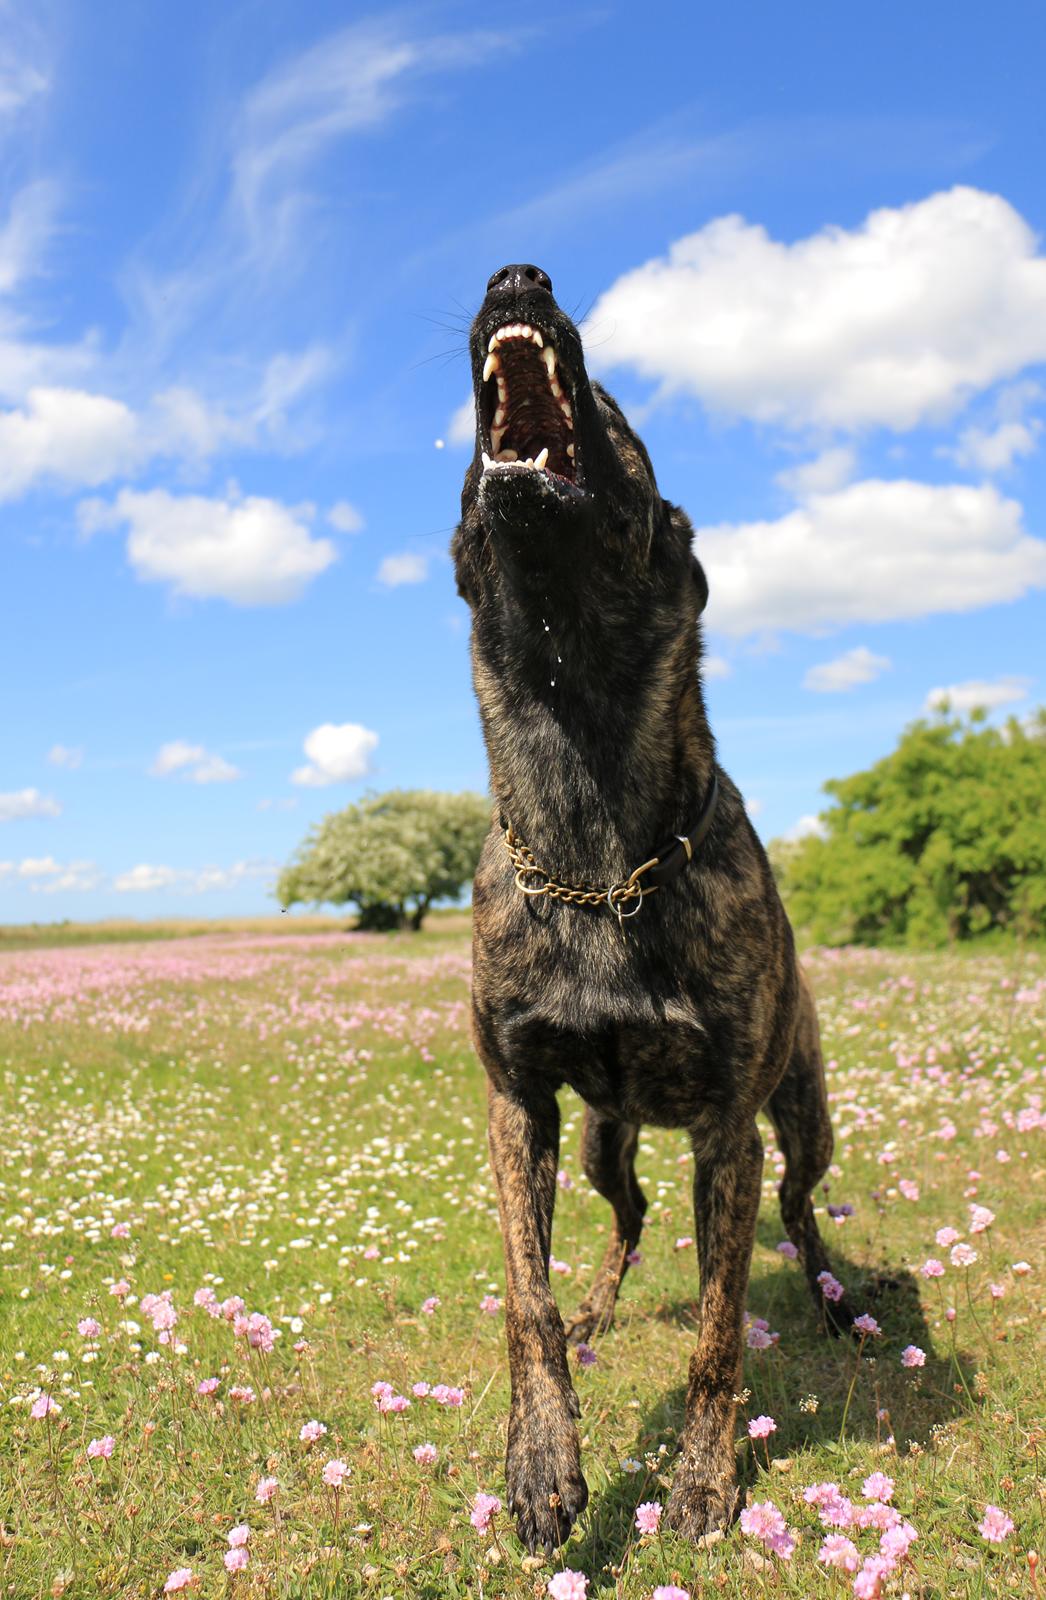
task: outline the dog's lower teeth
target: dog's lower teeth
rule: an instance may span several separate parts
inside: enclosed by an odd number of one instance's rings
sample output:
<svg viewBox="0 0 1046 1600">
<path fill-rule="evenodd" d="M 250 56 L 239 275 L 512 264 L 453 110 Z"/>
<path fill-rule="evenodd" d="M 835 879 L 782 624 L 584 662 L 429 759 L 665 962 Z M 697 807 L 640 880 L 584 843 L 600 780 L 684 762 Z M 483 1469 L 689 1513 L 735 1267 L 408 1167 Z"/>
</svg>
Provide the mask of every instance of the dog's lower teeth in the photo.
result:
<svg viewBox="0 0 1046 1600">
<path fill-rule="evenodd" d="M 566 453 L 569 459 L 574 459 L 575 453 L 575 447 L 573 443 L 569 443 L 566 448 Z"/>
<path fill-rule="evenodd" d="M 496 456 L 500 450 L 503 437 L 506 430 L 504 427 L 493 426 L 491 430 L 491 445 L 493 454 Z"/>
<path fill-rule="evenodd" d="M 544 468 L 547 462 L 549 454 L 548 448 L 544 447 L 534 459 L 533 463 L 534 467 L 540 470 Z"/>
<path fill-rule="evenodd" d="M 518 461 L 518 453 L 514 450 L 509 448 L 500 451 L 497 455 L 496 460 L 501 463 L 510 463 Z"/>
<path fill-rule="evenodd" d="M 493 466 L 494 462 L 490 456 L 484 451 L 481 454 L 481 459 L 484 472 Z"/>
</svg>

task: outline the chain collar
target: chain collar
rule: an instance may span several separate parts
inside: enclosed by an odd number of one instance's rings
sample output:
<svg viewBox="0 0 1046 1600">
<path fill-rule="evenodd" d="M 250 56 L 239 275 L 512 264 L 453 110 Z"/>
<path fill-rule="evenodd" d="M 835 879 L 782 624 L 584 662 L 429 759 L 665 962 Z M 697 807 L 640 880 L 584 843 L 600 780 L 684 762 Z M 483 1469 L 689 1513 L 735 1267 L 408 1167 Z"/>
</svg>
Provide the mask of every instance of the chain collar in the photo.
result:
<svg viewBox="0 0 1046 1600">
<path fill-rule="evenodd" d="M 713 773 L 707 799 L 698 822 L 689 834 L 675 836 L 647 861 L 633 870 L 628 877 L 606 887 L 559 881 L 539 866 L 529 848 L 515 833 L 511 823 L 502 818 L 503 841 L 515 872 L 515 883 L 520 892 L 530 897 L 547 897 L 570 904 L 595 907 L 605 904 L 617 917 L 620 924 L 640 911 L 645 898 L 670 881 L 684 869 L 711 827 L 718 798 L 718 777 Z"/>
</svg>

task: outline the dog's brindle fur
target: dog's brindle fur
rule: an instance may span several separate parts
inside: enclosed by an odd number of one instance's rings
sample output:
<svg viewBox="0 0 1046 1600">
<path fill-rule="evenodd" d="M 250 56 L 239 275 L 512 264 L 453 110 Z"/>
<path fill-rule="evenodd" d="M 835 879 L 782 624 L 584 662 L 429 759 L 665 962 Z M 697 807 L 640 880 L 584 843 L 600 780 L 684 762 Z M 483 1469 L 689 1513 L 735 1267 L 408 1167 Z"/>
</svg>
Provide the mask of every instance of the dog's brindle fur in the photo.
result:
<svg viewBox="0 0 1046 1600">
<path fill-rule="evenodd" d="M 829 1266 L 809 1197 L 831 1160 L 832 1139 L 816 1017 L 771 872 L 737 789 L 717 764 L 700 681 L 700 615 L 708 593 L 685 512 L 660 498 L 647 452 L 610 396 L 586 376 L 580 338 L 537 268 L 513 266 L 495 275 L 469 335 L 479 425 L 453 548 L 459 590 L 472 609 L 472 661 L 496 805 L 474 886 L 473 1038 L 489 1079 L 489 1139 L 506 1259 L 506 1316 L 512 1392 L 506 1466 L 509 1507 L 529 1550 L 562 1544 L 586 1503 L 566 1345 L 609 1329 L 628 1255 L 638 1244 L 646 1204 L 633 1165 L 641 1123 L 686 1129 L 692 1143 L 701 1314 L 668 1523 L 694 1540 L 727 1526 L 736 1513 L 735 1403 L 742 1367 L 743 1315 L 761 1185 L 762 1149 L 756 1114 L 769 1111 L 787 1164 L 779 1195 L 783 1221 L 823 1315 L 848 1329 L 853 1311 L 823 1301 L 816 1276 Z M 481 376 L 491 334 L 511 322 L 531 324 L 554 346 L 573 415 L 578 485 L 520 466 L 483 471 L 481 450 L 490 451 L 491 384 Z M 585 1102 L 582 1160 L 587 1177 L 613 1208 L 612 1235 L 594 1285 L 564 1328 L 547 1279 L 560 1136 L 556 1091 L 568 1083 Z M 715 773 L 720 797 L 711 830 L 690 865 L 621 926 L 608 907 L 586 908 L 521 894 L 502 841 L 506 818 L 546 872 L 562 880 L 608 886 L 623 879 L 665 840 L 694 828 Z M 526 416 L 509 394 L 510 427 L 521 440 Z M 518 399 L 537 392 L 533 378 L 516 385 Z"/>
</svg>

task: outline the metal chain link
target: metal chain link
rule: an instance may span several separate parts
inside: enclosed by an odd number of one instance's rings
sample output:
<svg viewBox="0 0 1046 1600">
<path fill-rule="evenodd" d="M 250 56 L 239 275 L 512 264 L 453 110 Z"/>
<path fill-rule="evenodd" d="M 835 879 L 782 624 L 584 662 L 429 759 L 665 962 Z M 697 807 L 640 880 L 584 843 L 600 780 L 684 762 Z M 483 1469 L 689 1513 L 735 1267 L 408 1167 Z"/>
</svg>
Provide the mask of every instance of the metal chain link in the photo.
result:
<svg viewBox="0 0 1046 1600">
<path fill-rule="evenodd" d="M 571 904 L 594 906 L 605 904 L 622 922 L 640 911 L 644 896 L 656 892 L 657 885 L 644 889 L 638 881 L 641 874 L 657 863 L 656 857 L 634 870 L 627 879 L 606 888 L 558 881 L 545 872 L 537 863 L 530 849 L 517 838 L 509 824 L 504 830 L 504 843 L 515 870 L 515 883 L 522 893 L 534 897 L 546 896 Z M 524 880 L 536 876 L 544 881 L 534 888 Z M 637 902 L 632 910 L 626 912 L 622 908 L 633 900 Z"/>
</svg>

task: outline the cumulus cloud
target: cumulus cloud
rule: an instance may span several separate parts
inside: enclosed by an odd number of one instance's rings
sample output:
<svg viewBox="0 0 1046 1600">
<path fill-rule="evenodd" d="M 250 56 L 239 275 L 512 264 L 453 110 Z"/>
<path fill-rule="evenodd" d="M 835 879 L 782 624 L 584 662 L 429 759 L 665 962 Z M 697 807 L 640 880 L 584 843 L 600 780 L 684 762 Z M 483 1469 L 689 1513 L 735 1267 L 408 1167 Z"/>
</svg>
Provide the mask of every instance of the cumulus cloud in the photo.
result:
<svg viewBox="0 0 1046 1600">
<path fill-rule="evenodd" d="M 83 747 L 69 747 L 57 742 L 48 752 L 47 760 L 50 764 L 70 770 L 75 770 L 81 766 L 85 753 Z"/>
<path fill-rule="evenodd" d="M 968 397 L 1046 358 L 1046 263 L 1032 229 L 1006 199 L 961 185 L 905 206 L 875 210 L 855 229 L 831 226 L 793 243 L 781 243 L 738 215 L 720 218 L 674 243 L 667 254 L 621 276 L 599 300 L 590 319 L 605 340 L 597 353 L 601 365 L 628 365 L 658 385 L 660 394 L 691 393 L 711 410 L 794 428 L 813 426 L 847 429 L 881 426 L 900 431 L 953 414 Z"/>
<path fill-rule="evenodd" d="M 1031 683 L 1029 678 L 1014 675 L 988 680 L 969 680 L 948 686 L 930 689 L 923 708 L 928 711 L 940 709 L 946 701 L 954 712 L 965 714 L 976 709 L 991 710 L 1024 700 Z"/>
<path fill-rule="evenodd" d="M 816 814 L 804 814 L 784 833 L 783 838 L 789 842 L 794 842 L 810 836 L 825 837 L 827 833 L 825 825 Z"/>
<path fill-rule="evenodd" d="M 892 666 L 889 658 L 875 654 L 864 646 L 858 646 L 829 661 L 812 666 L 806 673 L 803 680 L 803 687 L 822 693 L 843 692 L 865 683 L 873 681 Z"/>
<path fill-rule="evenodd" d="M 883 481 L 870 478 L 829 494 L 819 494 L 777 520 L 709 526 L 698 531 L 695 545 L 710 580 L 709 626 L 735 636 L 781 629 L 816 634 L 850 623 L 882 622 L 943 612 L 959 613 L 1012 600 L 1046 584 L 1046 542 L 1030 537 L 1022 526 L 1022 507 L 989 485 L 933 485 L 907 480 Z"/>
<path fill-rule="evenodd" d="M 140 458 L 142 446 L 136 416 L 125 404 L 102 395 L 68 388 L 33 387 L 20 407 L 0 412 L 0 500 L 16 499 L 39 479 L 51 479 L 63 485 L 96 485 L 133 468 Z"/>
<path fill-rule="evenodd" d="M 63 890 L 90 890 L 100 886 L 104 877 L 92 861 L 76 861 L 62 865 L 51 856 L 39 858 L 26 858 L 17 863 L 12 861 L 0 862 L 0 877 L 16 877 L 25 882 L 33 892 L 53 893 Z"/>
<path fill-rule="evenodd" d="M 177 740 L 162 744 L 149 770 L 150 776 L 165 777 L 177 774 L 197 784 L 206 784 L 232 781 L 242 776 L 241 771 L 217 754 L 207 751 L 202 745 L 192 745 L 184 741 Z"/>
<path fill-rule="evenodd" d="M 249 860 L 235 863 L 228 867 L 206 867 L 197 869 L 175 868 L 167 865 L 139 864 L 114 878 L 112 888 L 121 893 L 141 893 L 172 889 L 187 894 L 193 894 L 233 888 L 248 880 L 273 879 L 278 869 L 274 862 Z"/>
<path fill-rule="evenodd" d="M 327 522 L 338 531 L 347 534 L 356 533 L 364 527 L 364 519 L 361 513 L 347 501 L 342 500 L 335 503 L 327 512 Z"/>
<path fill-rule="evenodd" d="M 26 818 L 49 817 L 59 816 L 62 809 L 58 801 L 35 788 L 30 788 L 0 793 L 0 822 Z"/>
<path fill-rule="evenodd" d="M 314 513 L 311 507 L 287 507 L 277 500 L 228 493 L 224 498 L 171 494 L 161 489 L 139 492 L 124 489 L 111 504 L 93 500 L 80 503 L 80 524 L 85 533 L 127 524 L 127 557 L 142 580 L 168 582 L 176 594 L 197 598 L 222 598 L 242 606 L 285 604 L 298 598 L 310 582 L 337 559 L 333 542 L 312 537 L 309 524 Z"/>
<path fill-rule="evenodd" d="M 778 473 L 775 481 L 800 501 L 812 494 L 830 492 L 840 488 L 852 478 L 856 462 L 856 452 L 847 445 L 824 449 L 816 458 Z"/>
<path fill-rule="evenodd" d="M 382 562 L 377 573 L 377 580 L 388 588 L 423 582 L 427 578 L 428 566 L 426 558 L 415 553 L 402 553 L 386 557 Z"/>
<path fill-rule="evenodd" d="M 291 773 L 291 781 L 298 786 L 322 787 L 341 782 L 354 782 L 368 775 L 371 770 L 370 758 L 379 741 L 379 736 L 362 725 L 353 723 L 338 725 L 326 723 L 312 730 L 303 743 L 308 762 Z"/>
<path fill-rule="evenodd" d="M 1037 418 L 1026 422 L 1018 421 L 1004 422 L 994 429 L 986 430 L 973 426 L 960 432 L 958 446 L 950 453 L 959 464 L 991 474 L 1008 469 L 1018 457 L 1034 454 L 1043 425 Z"/>
</svg>

